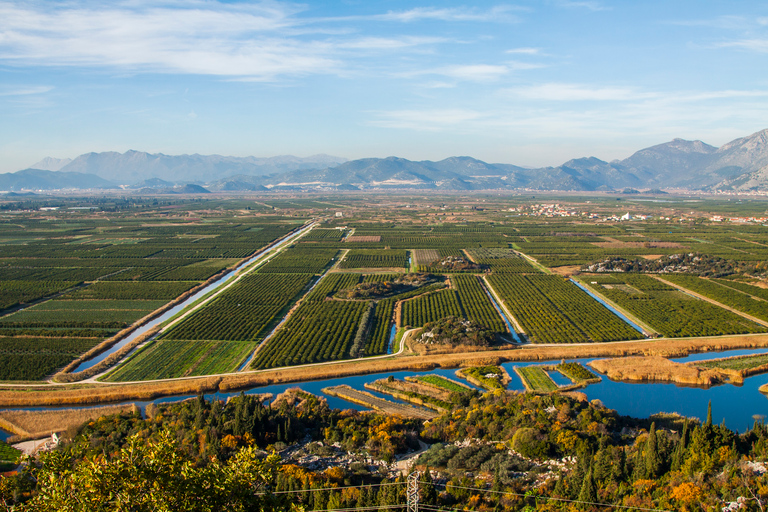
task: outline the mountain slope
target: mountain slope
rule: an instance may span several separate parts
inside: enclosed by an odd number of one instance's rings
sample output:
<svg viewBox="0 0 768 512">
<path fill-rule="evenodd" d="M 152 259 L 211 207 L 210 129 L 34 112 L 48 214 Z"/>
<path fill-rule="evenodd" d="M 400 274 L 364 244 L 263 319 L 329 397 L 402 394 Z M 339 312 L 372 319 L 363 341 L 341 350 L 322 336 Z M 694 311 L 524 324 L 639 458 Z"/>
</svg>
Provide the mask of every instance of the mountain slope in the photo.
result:
<svg viewBox="0 0 768 512">
<path fill-rule="evenodd" d="M 0 190 L 12 191 L 29 190 L 85 189 L 104 189 L 117 188 L 115 184 L 92 174 L 43 170 L 37 169 L 26 169 L 12 173 L 0 174 Z"/>
<path fill-rule="evenodd" d="M 95 174 L 103 178 L 118 181 L 123 184 L 132 184 L 154 178 L 175 182 L 209 181 L 213 178 L 222 178 L 238 174 L 261 175 L 309 168 L 330 167 L 346 160 L 342 158 L 325 155 L 317 155 L 305 158 L 289 156 L 281 156 L 269 158 L 243 157 L 232 157 L 217 155 L 175 155 L 153 154 L 131 150 L 121 154 L 116 152 L 90 153 L 81 155 L 65 166 L 61 168 L 62 171 Z"/>
</svg>

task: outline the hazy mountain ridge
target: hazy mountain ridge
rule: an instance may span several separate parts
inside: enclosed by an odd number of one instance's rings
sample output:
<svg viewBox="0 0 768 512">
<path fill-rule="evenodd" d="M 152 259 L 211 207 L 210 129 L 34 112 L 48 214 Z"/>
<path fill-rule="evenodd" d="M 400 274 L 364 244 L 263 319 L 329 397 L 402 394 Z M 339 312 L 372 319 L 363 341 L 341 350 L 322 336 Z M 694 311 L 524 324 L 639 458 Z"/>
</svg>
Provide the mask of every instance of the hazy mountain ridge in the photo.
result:
<svg viewBox="0 0 768 512">
<path fill-rule="evenodd" d="M 202 182 L 211 181 L 212 177 L 221 178 L 237 174 L 262 175 L 308 168 L 329 167 L 346 161 L 346 159 L 327 155 L 319 155 L 303 158 L 286 155 L 267 158 L 247 157 L 233 157 L 217 155 L 177 155 L 153 154 L 131 150 L 121 154 L 116 152 L 90 153 L 79 156 L 59 170 L 70 172 L 78 172 L 92 174 L 127 185 L 154 178 L 175 182 Z"/>
<path fill-rule="evenodd" d="M 116 186 L 116 182 L 144 192 L 175 190 L 186 184 L 201 185 L 211 191 L 318 190 L 412 189 L 454 190 L 519 189 L 569 191 L 604 191 L 630 189 L 667 189 L 757 191 L 768 191 L 768 128 L 716 148 L 703 142 L 679 139 L 640 150 L 626 159 L 607 162 L 595 157 L 576 158 L 556 167 L 526 168 L 508 164 L 492 164 L 466 156 L 451 157 L 438 161 L 413 161 L 399 157 L 367 158 L 348 161 L 343 158 L 321 155 L 304 158 L 282 156 L 269 158 L 190 155 L 173 156 L 130 151 L 122 154 L 114 152 L 84 154 L 63 166 L 60 173 L 70 174 L 69 181 L 80 175 L 84 188 Z M 59 184 L 72 182 L 53 179 L 47 187 L 43 175 L 19 177 L 10 189 L 11 176 L 30 172 L 26 170 L 12 175 L 1 175 L 0 190 L 22 190 L 20 183 L 39 184 L 25 189 L 76 188 Z M 46 158 L 40 164 L 56 166 L 59 160 Z"/>
</svg>

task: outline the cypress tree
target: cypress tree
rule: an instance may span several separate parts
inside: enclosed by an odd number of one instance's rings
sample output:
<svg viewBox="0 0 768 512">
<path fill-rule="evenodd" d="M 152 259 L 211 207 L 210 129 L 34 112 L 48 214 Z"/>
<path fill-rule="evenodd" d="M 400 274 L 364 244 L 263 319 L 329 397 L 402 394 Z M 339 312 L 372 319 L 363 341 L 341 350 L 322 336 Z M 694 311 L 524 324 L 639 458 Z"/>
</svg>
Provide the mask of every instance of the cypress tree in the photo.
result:
<svg viewBox="0 0 768 512">
<path fill-rule="evenodd" d="M 712 404 L 711 399 L 708 403 L 708 408 L 707 412 L 706 425 L 711 427 L 712 423 Z"/>
<path fill-rule="evenodd" d="M 660 474 L 662 467 L 662 459 L 659 450 L 658 436 L 654 421 L 651 426 L 645 448 L 645 475 L 649 478 L 655 478 Z"/>
<path fill-rule="evenodd" d="M 598 501 L 596 487 L 592 475 L 591 468 L 587 473 L 582 484 L 578 497 L 578 501 L 585 502 L 581 504 L 582 508 L 589 508 L 588 503 L 595 503 Z"/>
</svg>

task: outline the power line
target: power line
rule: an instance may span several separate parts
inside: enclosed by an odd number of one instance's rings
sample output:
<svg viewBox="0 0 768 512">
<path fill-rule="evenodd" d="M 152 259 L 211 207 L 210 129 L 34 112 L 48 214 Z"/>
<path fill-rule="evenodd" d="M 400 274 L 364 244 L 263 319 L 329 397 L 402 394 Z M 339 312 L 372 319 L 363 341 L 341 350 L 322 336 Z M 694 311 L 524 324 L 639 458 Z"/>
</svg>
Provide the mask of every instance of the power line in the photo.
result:
<svg viewBox="0 0 768 512">
<path fill-rule="evenodd" d="M 452 488 L 456 489 L 471 490 L 483 492 L 521 497 L 572 503 L 610 507 L 618 509 L 629 509 L 650 512 L 674 512 L 669 510 L 661 509 L 646 508 L 631 506 L 626 506 L 603 503 L 591 502 L 561 498 L 550 497 L 541 495 L 534 496 L 511 492 L 497 491 L 490 489 L 484 489 L 458 486 L 450 484 L 434 484 L 437 487 L 445 487 L 447 491 L 448 485 Z"/>
<path fill-rule="evenodd" d="M 403 485 L 407 482 L 387 482 L 389 483 L 368 484 L 356 486 L 331 487 L 288 490 L 280 491 L 256 493 L 256 494 L 261 496 L 266 495 L 288 494 L 293 493 L 308 492 L 332 490 L 354 489 L 358 488 L 379 487 L 401 485 Z"/>
<path fill-rule="evenodd" d="M 350 512 L 363 511 L 384 510 L 401 509 L 406 505 L 380 505 L 382 506 L 360 507 L 349 508 L 329 509 L 319 509 L 307 512 Z"/>
</svg>

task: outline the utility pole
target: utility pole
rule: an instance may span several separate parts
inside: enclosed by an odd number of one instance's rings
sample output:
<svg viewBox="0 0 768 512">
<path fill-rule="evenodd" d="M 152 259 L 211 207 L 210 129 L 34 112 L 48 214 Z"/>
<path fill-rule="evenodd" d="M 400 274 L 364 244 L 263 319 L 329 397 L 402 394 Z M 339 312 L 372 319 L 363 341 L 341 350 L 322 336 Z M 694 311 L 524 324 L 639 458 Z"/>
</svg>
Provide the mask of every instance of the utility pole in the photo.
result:
<svg viewBox="0 0 768 512">
<path fill-rule="evenodd" d="M 419 483 L 420 471 L 414 471 L 407 476 L 407 512 L 418 512 L 419 492 Z"/>
</svg>

